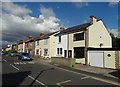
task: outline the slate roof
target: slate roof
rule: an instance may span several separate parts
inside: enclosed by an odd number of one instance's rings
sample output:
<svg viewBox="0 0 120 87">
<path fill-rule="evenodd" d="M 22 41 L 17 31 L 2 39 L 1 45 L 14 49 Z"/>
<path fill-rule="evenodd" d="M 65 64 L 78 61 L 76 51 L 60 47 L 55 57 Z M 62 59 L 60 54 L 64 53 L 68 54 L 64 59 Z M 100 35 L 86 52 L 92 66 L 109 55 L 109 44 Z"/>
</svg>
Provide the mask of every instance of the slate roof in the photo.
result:
<svg viewBox="0 0 120 87">
<path fill-rule="evenodd" d="M 55 36 L 62 35 L 69 33 L 78 32 L 79 31 L 83 31 L 92 24 L 89 23 L 91 22 L 87 23 L 86 23 L 79 25 L 68 28 L 61 32 L 55 35 Z"/>
<path fill-rule="evenodd" d="M 49 33 L 42 36 L 41 37 L 39 36 L 34 39 L 35 41 L 44 39 L 48 39 L 49 37 L 50 36 L 58 32 L 58 31 L 50 33 Z"/>
</svg>

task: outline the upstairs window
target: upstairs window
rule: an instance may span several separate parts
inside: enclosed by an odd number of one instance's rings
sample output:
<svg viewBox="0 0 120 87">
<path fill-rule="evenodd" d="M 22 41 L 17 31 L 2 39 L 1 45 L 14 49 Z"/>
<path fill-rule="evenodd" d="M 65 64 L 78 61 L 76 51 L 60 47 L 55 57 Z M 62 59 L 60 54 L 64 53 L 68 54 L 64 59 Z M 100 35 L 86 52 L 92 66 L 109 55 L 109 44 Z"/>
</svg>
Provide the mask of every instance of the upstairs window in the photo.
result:
<svg viewBox="0 0 120 87">
<path fill-rule="evenodd" d="M 39 49 L 36 50 L 36 55 L 39 55 Z"/>
<path fill-rule="evenodd" d="M 37 40 L 36 45 L 39 45 L 39 41 L 38 42 Z"/>
<path fill-rule="evenodd" d="M 74 34 L 74 41 L 84 40 L 84 32 L 82 33 Z"/>
<path fill-rule="evenodd" d="M 59 36 L 59 43 L 61 43 L 61 36 Z"/>
<path fill-rule="evenodd" d="M 30 42 L 30 46 L 32 46 L 32 42 Z"/>
</svg>

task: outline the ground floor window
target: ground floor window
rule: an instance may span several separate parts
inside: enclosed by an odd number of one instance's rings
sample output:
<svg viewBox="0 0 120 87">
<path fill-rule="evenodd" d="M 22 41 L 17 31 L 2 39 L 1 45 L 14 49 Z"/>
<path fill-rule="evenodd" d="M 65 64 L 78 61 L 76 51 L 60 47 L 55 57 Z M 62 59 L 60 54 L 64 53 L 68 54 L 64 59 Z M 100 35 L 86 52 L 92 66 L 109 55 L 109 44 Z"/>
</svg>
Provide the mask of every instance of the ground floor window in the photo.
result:
<svg viewBox="0 0 120 87">
<path fill-rule="evenodd" d="M 32 55 L 32 49 L 30 49 L 29 52 L 30 55 Z"/>
<path fill-rule="evenodd" d="M 58 55 L 62 55 L 62 48 L 57 48 L 57 53 Z"/>
<path fill-rule="evenodd" d="M 59 54 L 59 48 L 57 48 L 57 54 Z"/>
<path fill-rule="evenodd" d="M 64 50 L 64 57 L 67 57 L 67 50 Z"/>
<path fill-rule="evenodd" d="M 77 58 L 84 58 L 84 47 L 74 47 L 74 57 Z"/>
<path fill-rule="evenodd" d="M 36 50 L 36 55 L 39 55 L 39 49 Z"/>
<path fill-rule="evenodd" d="M 44 49 L 44 56 L 48 55 L 48 49 Z"/>
</svg>

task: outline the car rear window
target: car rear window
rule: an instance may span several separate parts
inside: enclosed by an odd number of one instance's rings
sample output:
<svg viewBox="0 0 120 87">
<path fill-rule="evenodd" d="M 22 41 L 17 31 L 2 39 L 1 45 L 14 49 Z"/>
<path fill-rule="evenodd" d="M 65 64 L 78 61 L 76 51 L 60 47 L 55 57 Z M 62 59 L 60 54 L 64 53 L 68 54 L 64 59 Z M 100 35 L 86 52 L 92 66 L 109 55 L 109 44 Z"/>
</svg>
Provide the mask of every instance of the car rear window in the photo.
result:
<svg viewBox="0 0 120 87">
<path fill-rule="evenodd" d="M 22 55 L 30 55 L 27 53 L 22 53 Z"/>
</svg>

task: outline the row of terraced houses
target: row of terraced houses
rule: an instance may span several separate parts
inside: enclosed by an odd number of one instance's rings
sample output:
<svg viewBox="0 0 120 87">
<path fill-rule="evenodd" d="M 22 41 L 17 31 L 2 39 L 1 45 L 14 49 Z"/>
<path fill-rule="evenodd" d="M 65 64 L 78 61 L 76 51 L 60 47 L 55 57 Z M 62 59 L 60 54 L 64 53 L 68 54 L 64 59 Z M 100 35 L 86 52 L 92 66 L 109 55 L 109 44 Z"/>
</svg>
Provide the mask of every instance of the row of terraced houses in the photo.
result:
<svg viewBox="0 0 120 87">
<path fill-rule="evenodd" d="M 21 40 L 16 44 L 16 48 L 18 52 L 25 52 L 29 53 L 33 56 L 39 58 L 47 58 L 52 59 L 52 62 L 60 63 L 64 65 L 66 65 L 68 64 L 68 60 L 73 59 L 74 59 L 75 63 L 79 63 L 94 66 L 108 68 L 113 68 L 115 69 L 120 67 L 120 49 L 116 48 L 112 48 L 112 39 L 105 25 L 101 19 L 98 20 L 95 16 L 90 16 L 90 22 L 75 26 L 64 29 L 62 26 L 59 31 L 54 32 L 47 34 L 41 33 L 36 37 L 34 38 L 30 35 L 28 38 L 28 40 Z"/>
</svg>

